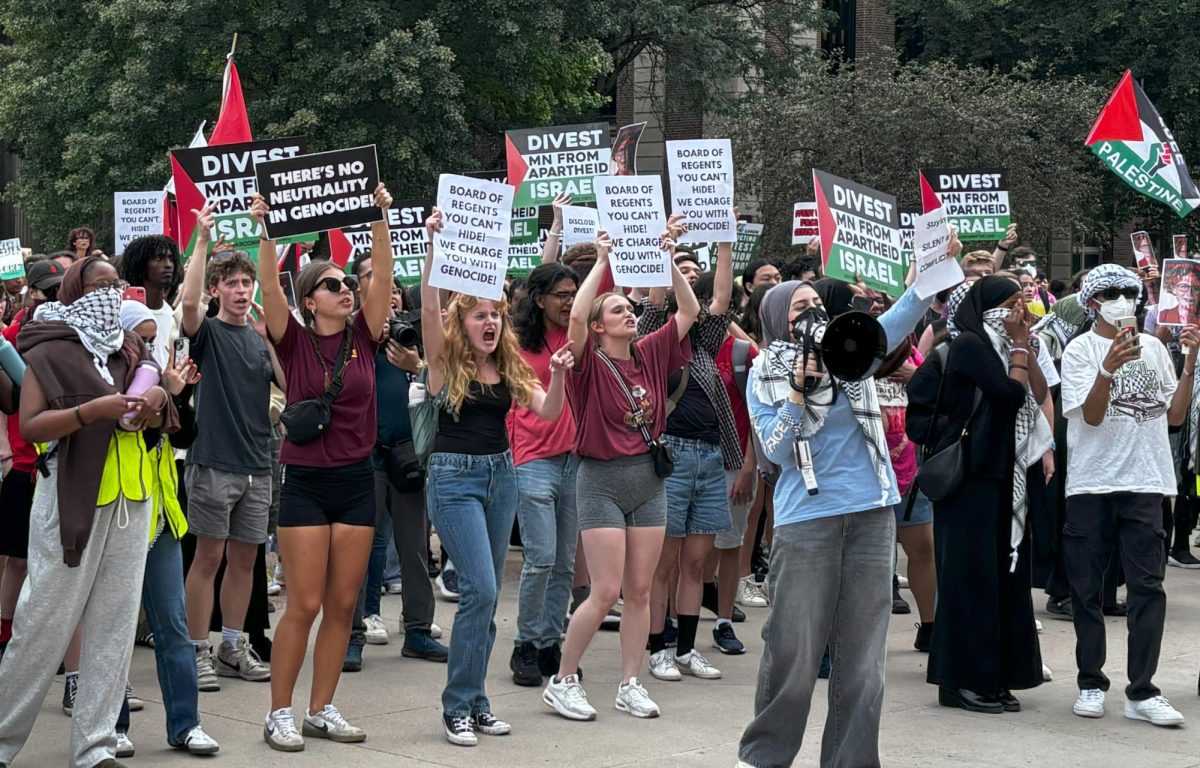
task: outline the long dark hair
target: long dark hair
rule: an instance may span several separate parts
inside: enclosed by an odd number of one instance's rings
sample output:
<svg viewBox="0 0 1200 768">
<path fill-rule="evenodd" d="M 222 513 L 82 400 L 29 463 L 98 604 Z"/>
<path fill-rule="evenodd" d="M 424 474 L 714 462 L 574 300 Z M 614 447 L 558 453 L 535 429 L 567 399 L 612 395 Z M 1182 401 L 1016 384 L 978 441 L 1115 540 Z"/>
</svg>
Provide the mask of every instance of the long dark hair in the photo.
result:
<svg viewBox="0 0 1200 768">
<path fill-rule="evenodd" d="M 551 263 L 538 266 L 529 275 L 525 286 L 527 293 L 518 305 L 513 316 L 513 324 L 517 334 L 520 347 L 528 352 L 540 352 L 545 346 L 545 325 L 543 308 L 538 306 L 537 299 L 545 296 L 553 291 L 555 285 L 564 280 L 571 280 L 578 286 L 579 280 L 578 275 L 572 268 L 559 263 Z"/>
<path fill-rule="evenodd" d="M 121 260 L 119 271 L 121 279 L 135 286 L 145 286 L 148 262 L 154 259 L 167 258 L 172 262 L 173 268 L 171 284 L 163 288 L 163 297 L 170 301 L 183 280 L 183 267 L 178 247 L 172 239 L 164 235 L 147 235 L 132 240 L 127 246 Z"/>
<path fill-rule="evenodd" d="M 774 286 L 773 284 L 764 284 L 755 289 L 750 296 L 739 325 L 749 336 L 757 341 L 761 341 L 762 331 L 759 311 L 764 297 Z"/>
</svg>

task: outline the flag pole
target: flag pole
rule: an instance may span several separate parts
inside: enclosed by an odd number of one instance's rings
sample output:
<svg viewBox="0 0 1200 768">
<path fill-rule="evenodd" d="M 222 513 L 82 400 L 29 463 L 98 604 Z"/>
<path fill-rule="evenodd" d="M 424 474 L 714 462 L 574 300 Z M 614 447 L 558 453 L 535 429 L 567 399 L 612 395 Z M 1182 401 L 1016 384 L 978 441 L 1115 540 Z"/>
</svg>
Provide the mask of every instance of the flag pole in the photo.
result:
<svg viewBox="0 0 1200 768">
<path fill-rule="evenodd" d="M 229 55 L 231 58 L 235 54 L 237 45 L 238 35 L 237 31 L 233 34 L 233 38 L 231 48 Z"/>
</svg>

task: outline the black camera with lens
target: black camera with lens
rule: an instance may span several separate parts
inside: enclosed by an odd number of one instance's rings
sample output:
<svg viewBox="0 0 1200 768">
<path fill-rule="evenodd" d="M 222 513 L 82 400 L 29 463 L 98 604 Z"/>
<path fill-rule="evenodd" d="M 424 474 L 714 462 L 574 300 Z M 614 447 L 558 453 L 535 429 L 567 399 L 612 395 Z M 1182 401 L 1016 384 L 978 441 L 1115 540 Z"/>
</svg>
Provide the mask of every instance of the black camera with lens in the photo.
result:
<svg viewBox="0 0 1200 768">
<path fill-rule="evenodd" d="M 418 327 L 420 320 L 419 313 L 414 310 L 399 312 L 396 316 L 388 318 L 388 338 L 403 347 L 416 348 L 420 340 L 420 333 Z"/>
</svg>

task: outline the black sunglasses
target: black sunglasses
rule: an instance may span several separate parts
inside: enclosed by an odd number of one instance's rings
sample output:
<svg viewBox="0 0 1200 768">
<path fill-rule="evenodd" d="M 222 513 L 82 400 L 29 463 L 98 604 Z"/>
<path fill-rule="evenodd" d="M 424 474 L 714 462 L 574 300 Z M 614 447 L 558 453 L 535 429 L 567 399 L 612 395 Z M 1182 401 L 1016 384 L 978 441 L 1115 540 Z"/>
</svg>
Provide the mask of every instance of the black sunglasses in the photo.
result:
<svg viewBox="0 0 1200 768">
<path fill-rule="evenodd" d="M 1111 287 L 1104 290 L 1099 293 L 1100 299 L 1104 301 L 1116 300 L 1120 298 L 1126 298 L 1132 300 L 1137 300 L 1140 295 L 1140 288 L 1130 286 L 1122 288 L 1116 287 Z"/>
<path fill-rule="evenodd" d="M 352 275 L 347 275 L 340 279 L 332 276 L 323 278 L 320 280 L 310 293 L 315 292 L 318 288 L 323 287 L 331 293 L 340 293 L 343 285 L 351 292 L 357 291 L 359 284 L 358 278 Z"/>
</svg>

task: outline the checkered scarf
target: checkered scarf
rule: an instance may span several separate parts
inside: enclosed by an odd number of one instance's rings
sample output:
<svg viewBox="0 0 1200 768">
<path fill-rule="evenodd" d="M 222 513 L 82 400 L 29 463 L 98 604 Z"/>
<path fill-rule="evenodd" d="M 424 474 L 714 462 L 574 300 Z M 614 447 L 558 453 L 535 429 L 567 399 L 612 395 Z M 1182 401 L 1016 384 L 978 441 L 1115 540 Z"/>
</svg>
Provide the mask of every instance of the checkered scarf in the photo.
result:
<svg viewBox="0 0 1200 768">
<path fill-rule="evenodd" d="M 58 301 L 47 302 L 38 307 L 34 315 L 34 320 L 63 322 L 77 333 L 83 346 L 92 354 L 94 367 L 106 383 L 115 386 L 112 376 L 108 368 L 108 358 L 120 350 L 124 341 L 124 331 L 120 322 L 121 294 L 116 288 L 106 288 L 84 294 L 68 305 Z"/>
<path fill-rule="evenodd" d="M 1116 264 L 1108 263 L 1092 269 L 1085 277 L 1079 292 L 1079 304 L 1086 309 L 1089 317 L 1095 317 L 1095 311 L 1088 306 L 1090 300 L 1097 294 L 1114 287 L 1120 288 L 1131 287 L 1142 288 L 1142 283 L 1138 276 L 1126 268 Z"/>
</svg>

